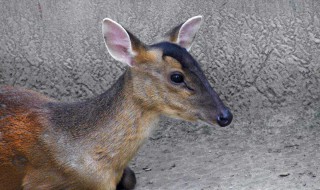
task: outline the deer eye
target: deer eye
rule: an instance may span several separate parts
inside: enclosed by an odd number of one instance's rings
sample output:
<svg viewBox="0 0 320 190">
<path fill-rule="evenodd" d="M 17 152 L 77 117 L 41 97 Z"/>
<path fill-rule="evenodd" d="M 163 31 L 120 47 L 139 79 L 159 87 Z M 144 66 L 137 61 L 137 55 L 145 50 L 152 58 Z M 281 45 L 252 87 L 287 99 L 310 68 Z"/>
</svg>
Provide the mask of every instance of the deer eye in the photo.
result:
<svg viewBox="0 0 320 190">
<path fill-rule="evenodd" d="M 183 82 L 184 82 L 184 78 L 182 74 L 183 73 L 177 72 L 175 72 L 171 74 L 170 78 L 173 83 L 179 84 Z"/>
</svg>

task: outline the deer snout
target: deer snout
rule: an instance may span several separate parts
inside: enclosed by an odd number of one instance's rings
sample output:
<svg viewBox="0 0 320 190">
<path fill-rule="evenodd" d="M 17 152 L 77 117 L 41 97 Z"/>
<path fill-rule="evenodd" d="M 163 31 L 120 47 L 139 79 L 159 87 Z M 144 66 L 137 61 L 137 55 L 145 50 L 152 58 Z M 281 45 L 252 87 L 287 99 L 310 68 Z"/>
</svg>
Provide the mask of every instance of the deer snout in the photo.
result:
<svg viewBox="0 0 320 190">
<path fill-rule="evenodd" d="M 216 119 L 218 124 L 222 127 L 224 127 L 230 124 L 233 118 L 233 116 L 229 109 L 228 108 L 224 108 L 218 115 Z"/>
</svg>

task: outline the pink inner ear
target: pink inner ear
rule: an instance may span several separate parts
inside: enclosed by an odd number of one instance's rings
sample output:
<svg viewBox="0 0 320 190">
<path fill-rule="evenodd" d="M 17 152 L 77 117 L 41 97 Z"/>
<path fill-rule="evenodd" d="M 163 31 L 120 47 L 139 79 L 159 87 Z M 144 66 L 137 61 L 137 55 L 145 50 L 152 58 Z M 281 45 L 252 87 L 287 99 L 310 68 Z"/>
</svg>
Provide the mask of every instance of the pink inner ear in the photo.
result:
<svg viewBox="0 0 320 190">
<path fill-rule="evenodd" d="M 133 62 L 133 55 L 130 38 L 126 31 L 119 25 L 109 20 L 105 20 L 104 23 L 104 32 L 105 42 L 109 52 L 111 56 L 115 59 L 119 61 L 127 64 L 131 66 L 132 66 Z"/>
<path fill-rule="evenodd" d="M 201 18 L 196 18 L 198 19 L 193 19 L 182 25 L 181 30 L 180 28 L 178 39 L 178 43 L 179 45 L 188 49 L 190 48 L 194 38 L 196 34 L 199 29 L 201 21 Z"/>
<path fill-rule="evenodd" d="M 111 41 L 109 42 L 115 42 L 115 44 L 122 44 L 125 46 L 129 45 L 128 36 L 123 30 L 124 29 L 119 28 L 116 24 L 109 22 L 108 25 L 108 29 L 106 33 L 105 32 L 105 37 L 108 38 L 106 39 Z"/>
</svg>

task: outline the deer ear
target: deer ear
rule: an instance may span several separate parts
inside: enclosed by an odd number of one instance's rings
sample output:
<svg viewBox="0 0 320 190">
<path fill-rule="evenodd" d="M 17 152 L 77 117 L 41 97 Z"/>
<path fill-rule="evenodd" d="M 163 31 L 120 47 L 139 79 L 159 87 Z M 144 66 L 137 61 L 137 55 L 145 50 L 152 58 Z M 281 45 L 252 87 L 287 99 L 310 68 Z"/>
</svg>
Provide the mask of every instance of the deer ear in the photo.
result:
<svg viewBox="0 0 320 190">
<path fill-rule="evenodd" d="M 129 66 L 133 66 L 134 62 L 134 57 L 138 54 L 134 51 L 130 37 L 128 33 L 121 25 L 114 21 L 108 18 L 103 19 L 102 28 L 102 32 L 104 36 L 104 38 L 105 44 L 108 50 L 108 51 L 113 58 L 123 63 L 125 63 L 129 65 Z"/>
<path fill-rule="evenodd" d="M 194 39 L 201 25 L 202 21 L 202 16 L 200 15 L 188 19 L 185 23 L 178 25 L 165 35 L 169 37 L 169 41 L 170 41 L 179 45 L 182 47 L 183 47 L 189 51 L 192 45 Z"/>
</svg>

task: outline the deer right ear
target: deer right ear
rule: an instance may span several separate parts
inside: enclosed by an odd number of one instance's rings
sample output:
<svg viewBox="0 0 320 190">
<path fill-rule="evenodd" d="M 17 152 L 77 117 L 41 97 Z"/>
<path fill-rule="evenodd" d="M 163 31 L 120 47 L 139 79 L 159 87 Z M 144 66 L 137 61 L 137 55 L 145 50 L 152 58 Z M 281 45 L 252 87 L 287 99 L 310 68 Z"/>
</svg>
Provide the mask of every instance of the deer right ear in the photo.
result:
<svg viewBox="0 0 320 190">
<path fill-rule="evenodd" d="M 129 34 L 128 33 L 121 25 L 114 21 L 108 18 L 104 18 L 102 26 L 102 30 L 104 37 L 105 44 L 108 50 L 108 51 L 113 58 L 123 63 L 125 63 L 129 65 L 129 66 L 133 66 L 134 62 L 134 57 L 135 57 L 137 53 L 133 51 L 132 45 Z"/>
<path fill-rule="evenodd" d="M 202 21 L 202 16 L 200 15 L 196 16 L 195 16 L 189 19 L 185 22 L 184 23 L 177 26 L 167 33 L 166 36 L 169 37 L 169 41 L 170 41 L 177 44 L 186 49 L 189 51 L 192 45 L 194 39 L 201 25 Z"/>
</svg>

